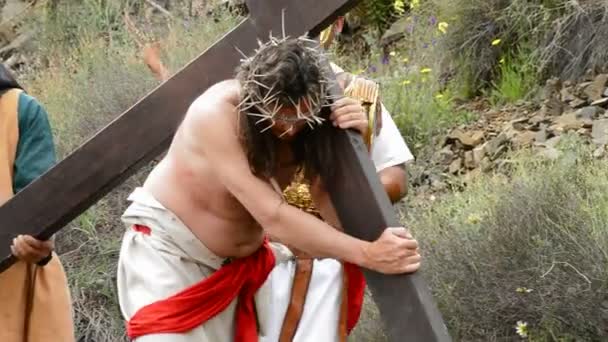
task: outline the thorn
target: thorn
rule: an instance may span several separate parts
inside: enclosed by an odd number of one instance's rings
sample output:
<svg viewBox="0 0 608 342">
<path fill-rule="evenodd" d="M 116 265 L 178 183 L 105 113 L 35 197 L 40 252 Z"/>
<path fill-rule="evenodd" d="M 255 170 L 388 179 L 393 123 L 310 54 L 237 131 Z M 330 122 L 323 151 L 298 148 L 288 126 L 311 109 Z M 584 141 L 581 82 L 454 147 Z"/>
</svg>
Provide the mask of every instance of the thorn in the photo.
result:
<svg viewBox="0 0 608 342">
<path fill-rule="evenodd" d="M 283 8 L 282 11 L 282 33 L 283 39 L 286 39 L 285 21 L 285 8 Z"/>
<path fill-rule="evenodd" d="M 272 123 L 268 126 L 266 128 L 262 129 L 260 133 L 263 133 L 268 130 L 272 128 L 275 124 L 275 123 L 273 120 Z"/>
<path fill-rule="evenodd" d="M 280 138 L 281 138 L 286 134 L 292 131 L 293 129 L 293 125 L 291 125 L 289 129 L 283 132 L 279 137 Z"/>
<path fill-rule="evenodd" d="M 249 58 L 242 50 L 238 48 L 239 47 L 235 45 L 233 46 L 238 53 L 242 55 L 245 60 L 247 60 Z"/>
</svg>

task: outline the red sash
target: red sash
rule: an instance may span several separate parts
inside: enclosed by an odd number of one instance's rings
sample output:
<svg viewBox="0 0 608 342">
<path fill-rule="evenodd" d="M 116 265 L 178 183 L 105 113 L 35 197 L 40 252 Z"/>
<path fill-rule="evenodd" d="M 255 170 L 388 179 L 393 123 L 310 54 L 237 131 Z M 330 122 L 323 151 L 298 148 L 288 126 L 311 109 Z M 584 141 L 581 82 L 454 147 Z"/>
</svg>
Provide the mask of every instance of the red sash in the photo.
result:
<svg viewBox="0 0 608 342">
<path fill-rule="evenodd" d="M 201 325 L 225 309 L 238 295 L 238 300 L 235 317 L 235 342 L 253 342 L 258 341 L 257 325 L 254 300 L 254 295 L 263 284 L 275 265 L 275 256 L 266 241 L 257 252 L 248 257 L 237 259 L 222 267 L 207 278 L 168 298 L 154 302 L 139 309 L 127 323 L 127 335 L 132 339 L 148 334 L 163 333 L 184 333 Z"/>
</svg>

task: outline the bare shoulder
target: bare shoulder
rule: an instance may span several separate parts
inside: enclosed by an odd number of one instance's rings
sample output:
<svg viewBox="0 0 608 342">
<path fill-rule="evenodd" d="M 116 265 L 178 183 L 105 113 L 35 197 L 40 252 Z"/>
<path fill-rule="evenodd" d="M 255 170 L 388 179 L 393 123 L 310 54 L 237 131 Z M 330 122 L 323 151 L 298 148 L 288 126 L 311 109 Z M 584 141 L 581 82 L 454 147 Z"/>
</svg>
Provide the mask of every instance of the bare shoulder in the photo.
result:
<svg viewBox="0 0 608 342">
<path fill-rule="evenodd" d="M 241 148 L 237 133 L 237 114 L 236 110 L 239 100 L 239 91 L 238 80 L 227 80 L 215 84 L 196 99 L 191 105 L 179 130 L 177 139 L 181 148 L 185 148 L 194 155 L 205 156 L 210 159 L 218 151 L 234 153 L 239 153 Z"/>
<path fill-rule="evenodd" d="M 227 80 L 215 84 L 208 89 L 193 102 L 188 111 L 185 121 L 188 121 L 188 124 L 196 126 L 207 126 L 212 123 L 216 125 L 222 122 L 236 122 L 236 107 L 239 101 L 239 90 L 238 81 L 234 80 Z"/>
</svg>

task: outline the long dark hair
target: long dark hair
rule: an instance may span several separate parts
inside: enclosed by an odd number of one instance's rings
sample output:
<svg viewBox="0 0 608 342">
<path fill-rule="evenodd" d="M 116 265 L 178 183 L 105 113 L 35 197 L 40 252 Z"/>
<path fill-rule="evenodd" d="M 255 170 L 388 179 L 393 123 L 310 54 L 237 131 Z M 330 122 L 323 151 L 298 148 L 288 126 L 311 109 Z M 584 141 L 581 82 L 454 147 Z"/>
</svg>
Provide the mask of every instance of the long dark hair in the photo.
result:
<svg viewBox="0 0 608 342">
<path fill-rule="evenodd" d="M 10 89 L 19 88 L 19 89 L 23 89 L 23 88 L 16 80 L 12 74 L 9 70 L 4 64 L 0 64 L 0 94 L 1 94 Z"/>
<path fill-rule="evenodd" d="M 299 170 L 303 170 L 306 179 L 311 180 L 322 174 L 326 181 L 330 181 L 336 174 L 336 150 L 334 140 L 336 136 L 336 129 L 329 120 L 329 112 L 321 114 L 326 118 L 325 122 L 313 128 L 306 126 L 299 132 L 293 141 L 289 142 L 294 156 L 293 162 L 297 165 Z M 258 118 L 240 113 L 240 120 L 239 125 L 241 142 L 245 149 L 252 172 L 258 176 L 268 178 L 275 176 L 278 168 L 277 147 L 283 142 L 269 130 L 260 133 L 260 125 L 256 125 Z"/>
<path fill-rule="evenodd" d="M 327 90 L 320 85 L 326 81 L 319 53 L 300 39 L 287 39 L 275 44 L 270 44 L 259 50 L 251 60 L 242 64 L 237 70 L 237 79 L 241 83 L 243 99 L 255 92 L 260 98 L 269 96 L 268 92 L 274 92 L 281 105 L 289 105 L 292 98 L 293 102 L 311 95 L 320 98 L 328 98 Z M 335 135 L 335 129 L 329 121 L 329 108 L 325 107 L 317 115 L 325 119 L 324 123 L 304 127 L 290 143 L 296 164 L 305 172 L 305 176 L 309 181 L 323 173 L 324 178 L 332 177 L 334 169 L 336 149 L 332 142 Z M 277 148 L 282 142 L 269 130 L 262 132 L 270 122 L 262 120 L 257 116 L 248 114 L 260 111 L 261 102 L 247 106 L 248 113 L 240 113 L 239 127 L 241 142 L 246 152 L 252 172 L 260 177 L 269 178 L 275 176 L 278 169 Z"/>
</svg>

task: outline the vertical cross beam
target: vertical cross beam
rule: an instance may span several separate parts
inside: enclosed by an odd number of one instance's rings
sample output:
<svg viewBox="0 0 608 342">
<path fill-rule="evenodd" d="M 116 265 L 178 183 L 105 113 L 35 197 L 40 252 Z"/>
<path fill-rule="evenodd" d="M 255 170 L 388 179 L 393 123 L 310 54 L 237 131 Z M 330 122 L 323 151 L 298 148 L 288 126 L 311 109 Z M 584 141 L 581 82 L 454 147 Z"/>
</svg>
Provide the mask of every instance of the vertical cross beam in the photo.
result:
<svg viewBox="0 0 608 342">
<path fill-rule="evenodd" d="M 250 16 L 168 80 L 152 91 L 50 170 L 32 183 L 0 208 L 0 256 L 5 256 L 0 262 L 0 273 L 16 261 L 10 254 L 10 243 L 17 234 L 30 234 L 46 240 L 168 147 L 177 127 L 191 102 L 213 84 L 231 76 L 240 59 L 237 47 L 246 54 L 252 53 L 256 46 L 257 39 L 265 40 L 270 32 L 298 36 L 307 32 L 314 37 L 325 27 L 356 4 L 358 0 L 247 0 Z M 381 186 L 360 136 L 340 130 L 336 136 L 336 148 L 341 150 L 338 166 L 342 170 L 348 170 L 348 177 L 339 177 L 344 181 L 328 185 L 331 196 L 343 226 L 349 234 L 371 241 L 378 237 L 384 227 L 399 225 L 386 194 Z M 391 341 L 450 341 L 446 328 L 420 275 L 387 276 L 366 270 L 366 278 L 380 311 Z M 284 12 L 286 18 L 284 28 L 281 20 Z"/>
</svg>

